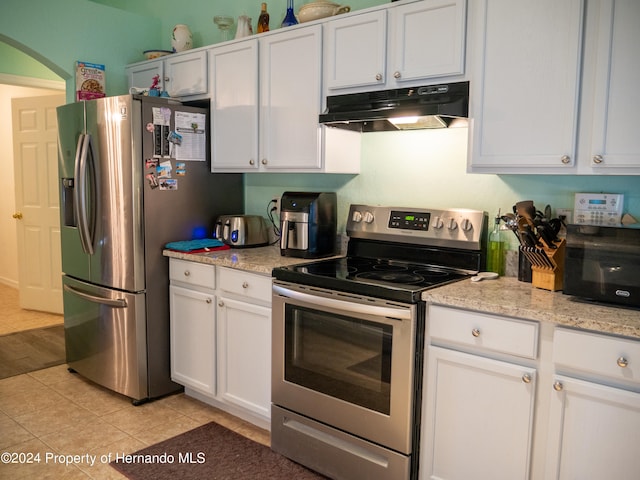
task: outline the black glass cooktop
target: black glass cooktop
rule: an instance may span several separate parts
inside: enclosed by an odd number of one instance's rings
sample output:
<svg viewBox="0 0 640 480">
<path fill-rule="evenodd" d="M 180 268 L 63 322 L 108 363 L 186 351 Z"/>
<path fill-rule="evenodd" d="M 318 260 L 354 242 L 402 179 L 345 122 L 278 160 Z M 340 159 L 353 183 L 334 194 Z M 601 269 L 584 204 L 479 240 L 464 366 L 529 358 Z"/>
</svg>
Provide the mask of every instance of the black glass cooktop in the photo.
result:
<svg viewBox="0 0 640 480">
<path fill-rule="evenodd" d="M 275 279 L 307 285 L 399 301 L 414 303 L 420 300 L 421 294 L 424 290 L 469 277 L 471 275 L 449 269 L 391 260 L 356 257 L 347 257 L 343 258 L 323 260 L 304 264 L 277 268 L 272 271 Z"/>
</svg>

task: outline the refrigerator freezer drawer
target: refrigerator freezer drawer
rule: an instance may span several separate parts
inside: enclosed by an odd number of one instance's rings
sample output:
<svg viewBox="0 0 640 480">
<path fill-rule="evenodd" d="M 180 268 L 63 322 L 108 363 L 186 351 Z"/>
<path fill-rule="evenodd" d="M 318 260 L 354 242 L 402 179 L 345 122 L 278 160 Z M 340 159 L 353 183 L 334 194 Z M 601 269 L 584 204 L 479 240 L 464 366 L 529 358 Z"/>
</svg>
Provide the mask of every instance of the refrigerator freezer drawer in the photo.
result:
<svg viewBox="0 0 640 480">
<path fill-rule="evenodd" d="M 148 399 L 147 359 L 145 307 L 145 293 L 134 294 L 96 286 L 63 275 L 63 295 L 65 316 L 64 323 L 67 365 L 81 375 L 98 384 L 136 400 Z"/>
</svg>

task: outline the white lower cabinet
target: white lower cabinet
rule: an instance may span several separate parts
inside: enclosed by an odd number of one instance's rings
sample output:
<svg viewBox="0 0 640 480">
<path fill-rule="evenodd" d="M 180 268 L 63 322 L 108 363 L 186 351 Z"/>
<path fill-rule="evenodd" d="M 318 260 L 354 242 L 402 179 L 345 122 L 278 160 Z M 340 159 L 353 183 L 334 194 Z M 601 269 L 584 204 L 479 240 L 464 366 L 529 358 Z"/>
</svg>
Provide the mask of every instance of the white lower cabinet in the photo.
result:
<svg viewBox="0 0 640 480">
<path fill-rule="evenodd" d="M 640 423 L 640 342 L 586 332 L 557 329 L 554 341 L 554 365 L 556 373 L 551 389 L 551 401 L 547 458 L 546 479 L 598 479 L 635 480 L 640 476 L 640 448 L 638 444 Z"/>
<path fill-rule="evenodd" d="M 270 419 L 271 369 L 271 307 L 255 305 L 220 295 L 218 299 L 217 315 L 218 319 L 217 354 L 219 371 L 218 380 L 218 397 L 224 401 L 252 412 L 266 419 Z"/>
<path fill-rule="evenodd" d="M 512 479 L 552 480 L 597 479 L 636 480 L 640 471 L 638 439 L 640 424 L 640 342 L 632 339 L 430 304 L 428 308 L 426 359 L 424 375 L 419 477 L 425 480 Z"/>
<path fill-rule="evenodd" d="M 493 317 L 431 306 L 428 319 L 430 327 L 438 337 L 431 336 L 431 344 L 427 348 L 427 367 L 425 371 L 419 477 L 423 479 L 456 480 L 480 479 L 503 480 L 529 479 L 533 430 L 536 383 L 536 368 L 518 363 L 518 359 L 498 360 L 487 356 L 497 355 L 497 351 L 511 351 L 515 345 L 529 345 L 525 350 L 536 351 L 536 323 L 499 319 L 508 324 L 509 335 L 493 323 Z"/>
<path fill-rule="evenodd" d="M 271 363 L 271 277 L 230 268 L 219 267 L 171 258 L 170 263 L 171 354 L 171 374 L 174 381 L 184 386 L 186 394 L 226 411 L 264 428 L 269 428 L 270 421 Z"/>
<path fill-rule="evenodd" d="M 180 384 L 194 389 L 205 394 L 215 395 L 216 391 L 215 353 L 214 345 L 215 339 L 215 296 L 214 292 L 206 293 L 171 284 L 170 289 L 170 298 L 171 376 L 172 380 Z"/>
</svg>

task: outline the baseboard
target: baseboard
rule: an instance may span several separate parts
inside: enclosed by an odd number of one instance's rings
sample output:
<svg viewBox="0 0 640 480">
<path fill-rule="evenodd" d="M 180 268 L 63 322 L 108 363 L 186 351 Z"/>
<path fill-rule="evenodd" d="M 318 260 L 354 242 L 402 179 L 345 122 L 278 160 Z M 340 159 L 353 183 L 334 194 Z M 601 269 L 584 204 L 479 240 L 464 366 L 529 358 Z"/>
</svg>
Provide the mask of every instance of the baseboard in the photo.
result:
<svg viewBox="0 0 640 480">
<path fill-rule="evenodd" d="M 13 288 L 18 289 L 19 285 L 19 284 L 17 281 L 2 277 L 0 277 L 0 283 Z"/>
</svg>

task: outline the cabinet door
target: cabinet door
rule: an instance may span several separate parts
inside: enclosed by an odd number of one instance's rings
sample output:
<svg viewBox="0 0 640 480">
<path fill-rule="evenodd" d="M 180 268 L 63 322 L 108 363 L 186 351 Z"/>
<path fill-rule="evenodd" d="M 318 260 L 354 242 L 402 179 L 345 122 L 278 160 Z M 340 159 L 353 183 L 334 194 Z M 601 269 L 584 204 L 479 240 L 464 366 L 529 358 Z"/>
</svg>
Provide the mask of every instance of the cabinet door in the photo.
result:
<svg viewBox="0 0 640 480">
<path fill-rule="evenodd" d="M 210 395 L 215 395 L 215 310 L 214 295 L 171 285 L 170 290 L 170 338 L 171 360 L 171 374 L 172 380 L 180 384 Z"/>
<path fill-rule="evenodd" d="M 603 0 L 600 4 L 600 13 L 597 42 L 597 54 L 593 122 L 592 142 L 589 161 L 594 173 L 640 173 L 640 137 L 637 131 L 637 113 L 640 109 L 640 56 L 637 49 L 640 44 L 640 2 L 628 0 Z"/>
<path fill-rule="evenodd" d="M 381 10 L 364 14 L 333 20 L 325 24 L 325 51 L 324 55 L 327 95 L 337 94 L 336 90 L 352 87 L 367 87 L 384 85 L 386 66 L 386 44 L 387 14 L 385 10 Z"/>
<path fill-rule="evenodd" d="M 640 471 L 640 458 L 638 447 L 638 432 L 640 432 L 640 393 L 628 391 L 565 377 L 557 376 L 552 392 L 548 449 L 546 479 L 597 479 L 636 480 Z"/>
<path fill-rule="evenodd" d="M 207 73 L 207 55 L 206 51 L 199 51 L 197 52 L 168 56 L 165 62 L 165 88 L 171 97 L 179 97 L 202 94 L 206 94 L 208 90 Z"/>
<path fill-rule="evenodd" d="M 270 418 L 271 382 L 271 309 L 224 297 L 219 297 L 217 310 L 218 318 L 218 398 L 266 418 Z"/>
<path fill-rule="evenodd" d="M 262 168 L 271 170 L 286 169 L 292 170 L 319 169 L 321 165 L 320 144 L 321 130 L 318 121 L 321 102 L 321 74 L 322 30 L 320 24 L 309 27 L 296 29 L 276 35 L 271 35 L 260 40 L 260 161 Z"/>
<path fill-rule="evenodd" d="M 209 52 L 209 74 L 211 81 L 211 105 L 212 171 L 256 171 L 258 166 L 258 40 L 252 40 L 234 43 L 226 46 L 212 48 Z"/>
<path fill-rule="evenodd" d="M 471 86 L 470 123 L 470 170 L 488 173 L 570 173 L 575 161 L 583 10 L 583 0 L 516 2 L 509 0 L 478 0 L 479 11 L 473 17 L 475 35 L 472 43 L 479 48 L 474 63 Z"/>
<path fill-rule="evenodd" d="M 128 67 L 126 69 L 128 77 L 128 83 L 130 88 L 133 87 L 140 89 L 149 89 L 153 83 L 153 79 L 157 74 L 159 78 L 159 88 L 164 90 L 164 61 L 159 59 L 154 61 Z"/>
<path fill-rule="evenodd" d="M 466 31 L 466 0 L 426 0 L 389 9 L 389 55 L 387 81 L 389 88 L 402 87 L 403 83 L 423 79 L 464 73 L 464 58 Z M 396 85 L 391 85 L 393 81 Z"/>
<path fill-rule="evenodd" d="M 420 479 L 460 480 L 477 479 L 511 480 L 528 478 L 532 433 L 536 373 L 534 369 L 441 348 L 430 346 L 428 350 L 427 370 L 425 381 L 420 457 Z"/>
</svg>

